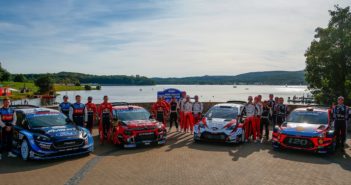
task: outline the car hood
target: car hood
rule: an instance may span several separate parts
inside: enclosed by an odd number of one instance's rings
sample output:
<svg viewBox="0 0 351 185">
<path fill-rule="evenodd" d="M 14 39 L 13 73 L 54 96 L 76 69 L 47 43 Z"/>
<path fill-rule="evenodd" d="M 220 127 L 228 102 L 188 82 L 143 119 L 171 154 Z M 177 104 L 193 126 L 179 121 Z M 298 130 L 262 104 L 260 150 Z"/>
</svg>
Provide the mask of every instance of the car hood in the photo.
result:
<svg viewBox="0 0 351 185">
<path fill-rule="evenodd" d="M 70 124 L 66 124 L 68 125 L 60 126 L 46 127 L 36 128 L 32 129 L 32 132 L 42 134 L 52 138 L 57 138 L 55 139 L 62 138 L 79 138 L 80 136 L 81 128 Z"/>
<path fill-rule="evenodd" d="M 227 120 L 219 118 L 213 118 L 211 119 L 205 118 L 205 121 L 208 128 L 214 130 L 221 130 L 234 124 L 236 124 L 236 119 L 231 120 Z"/>
<path fill-rule="evenodd" d="M 319 135 L 320 133 L 321 132 L 327 128 L 327 125 L 323 124 L 314 124 L 302 123 L 298 123 L 288 122 L 287 124 L 282 126 L 282 132 L 283 134 L 292 135 L 296 135 L 310 137 L 314 137 Z"/>
<path fill-rule="evenodd" d="M 136 129 L 141 128 L 154 129 L 160 125 L 160 123 L 154 120 L 133 120 L 131 121 L 127 121 L 123 122 L 128 128 L 129 129 Z"/>
</svg>

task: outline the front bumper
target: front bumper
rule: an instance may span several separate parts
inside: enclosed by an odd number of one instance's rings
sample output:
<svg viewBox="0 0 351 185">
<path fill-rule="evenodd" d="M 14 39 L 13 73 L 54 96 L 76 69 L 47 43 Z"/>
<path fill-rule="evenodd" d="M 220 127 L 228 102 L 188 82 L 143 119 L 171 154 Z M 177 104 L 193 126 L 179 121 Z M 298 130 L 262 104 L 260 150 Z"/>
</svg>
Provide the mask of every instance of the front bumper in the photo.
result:
<svg viewBox="0 0 351 185">
<path fill-rule="evenodd" d="M 165 130 L 164 132 L 148 132 L 149 135 L 145 135 L 145 133 L 137 133 L 137 132 L 131 136 L 129 136 L 122 134 L 118 135 L 118 138 L 120 142 L 124 147 L 125 148 L 134 148 L 138 146 L 160 145 L 162 145 L 166 143 L 166 139 L 167 135 Z M 140 134 L 144 134 L 144 135 L 138 135 Z"/>
<path fill-rule="evenodd" d="M 242 142 L 243 141 L 242 136 L 243 132 L 242 128 L 238 128 L 234 131 L 220 130 L 222 131 L 214 132 L 210 131 L 204 128 L 198 128 L 200 127 L 196 125 L 194 128 L 194 140 L 197 141 L 211 141 L 216 142 L 233 143 L 233 144 Z"/>
<path fill-rule="evenodd" d="M 333 143 L 333 138 L 323 137 L 325 138 L 313 137 L 305 137 L 289 135 L 281 134 L 277 133 L 273 133 L 272 142 L 272 147 L 276 149 L 287 149 L 298 150 L 314 152 L 319 153 L 328 153 L 332 147 L 333 148 L 335 145 L 334 141 Z M 286 140 L 290 138 L 301 140 L 305 140 L 308 142 L 308 146 L 296 144 L 289 144 Z"/>
</svg>

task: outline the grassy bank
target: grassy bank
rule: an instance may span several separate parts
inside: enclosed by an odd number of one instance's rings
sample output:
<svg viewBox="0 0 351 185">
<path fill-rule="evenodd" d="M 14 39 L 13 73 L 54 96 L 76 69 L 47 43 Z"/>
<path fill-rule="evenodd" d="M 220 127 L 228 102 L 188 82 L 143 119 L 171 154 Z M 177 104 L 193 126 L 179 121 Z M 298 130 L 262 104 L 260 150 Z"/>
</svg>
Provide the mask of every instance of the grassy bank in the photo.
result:
<svg viewBox="0 0 351 185">
<path fill-rule="evenodd" d="M 33 97 L 39 89 L 33 82 L 24 82 L 26 83 L 20 82 L 0 82 L 0 84 L 4 87 L 10 87 L 10 88 L 18 90 L 19 91 L 12 91 L 12 95 L 9 97 L 14 100 L 18 100 L 22 99 L 29 98 Z M 84 84 L 83 86 L 66 85 L 62 84 L 55 84 L 54 87 L 55 91 L 76 91 L 85 90 Z M 20 90 L 25 87 L 30 91 L 25 93 L 20 93 Z M 96 86 L 92 86 L 92 90 L 96 90 Z M 0 98 L 1 100 L 1 95 Z"/>
</svg>

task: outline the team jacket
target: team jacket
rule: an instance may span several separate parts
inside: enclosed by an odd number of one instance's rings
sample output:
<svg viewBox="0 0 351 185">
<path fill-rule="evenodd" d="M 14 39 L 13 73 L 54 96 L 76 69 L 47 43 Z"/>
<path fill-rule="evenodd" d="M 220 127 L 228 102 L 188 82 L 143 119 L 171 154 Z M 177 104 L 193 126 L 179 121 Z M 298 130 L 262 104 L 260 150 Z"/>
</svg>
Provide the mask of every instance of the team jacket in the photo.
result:
<svg viewBox="0 0 351 185">
<path fill-rule="evenodd" d="M 275 111 L 277 116 L 282 117 L 286 117 L 287 115 L 287 106 L 283 104 L 277 104 L 275 107 Z"/>
<path fill-rule="evenodd" d="M 88 112 L 85 105 L 81 103 L 75 103 L 73 104 L 72 104 L 69 110 L 69 117 L 72 121 L 77 120 L 78 120 L 82 121 L 87 122 L 88 114 Z"/>
<path fill-rule="evenodd" d="M 347 106 L 343 105 L 336 105 L 333 109 L 333 119 L 336 121 L 347 121 L 349 117 L 349 108 Z"/>
<path fill-rule="evenodd" d="M 99 112 L 99 117 L 105 120 L 110 119 L 112 119 L 113 118 L 112 105 L 111 103 L 102 103 L 101 105 L 100 103 L 98 114 Z"/>
<path fill-rule="evenodd" d="M 97 114 L 97 108 L 95 104 L 93 103 L 86 103 L 87 113 L 88 111 L 88 117 L 94 116 L 93 117 L 94 119 Z"/>
<path fill-rule="evenodd" d="M 0 111 L 0 117 L 1 115 L 0 123 L 0 127 L 10 126 L 14 126 L 16 124 L 17 118 L 15 112 L 12 108 L 1 108 Z"/>
<path fill-rule="evenodd" d="M 193 104 L 190 102 L 184 102 L 183 107 L 183 111 L 184 113 L 188 113 L 193 112 Z"/>
<path fill-rule="evenodd" d="M 199 102 L 194 102 L 193 105 L 193 113 L 196 114 L 201 114 L 203 111 L 203 103 Z"/>
<path fill-rule="evenodd" d="M 256 106 L 255 105 L 251 103 L 247 103 L 244 107 L 242 111 L 241 115 L 246 115 L 246 117 L 249 117 L 256 116 L 258 111 Z"/>
<path fill-rule="evenodd" d="M 71 107 L 71 103 L 67 102 L 68 103 L 63 102 L 59 104 L 58 108 L 60 112 L 64 114 L 68 117 L 69 116 L 69 112 Z"/>
</svg>

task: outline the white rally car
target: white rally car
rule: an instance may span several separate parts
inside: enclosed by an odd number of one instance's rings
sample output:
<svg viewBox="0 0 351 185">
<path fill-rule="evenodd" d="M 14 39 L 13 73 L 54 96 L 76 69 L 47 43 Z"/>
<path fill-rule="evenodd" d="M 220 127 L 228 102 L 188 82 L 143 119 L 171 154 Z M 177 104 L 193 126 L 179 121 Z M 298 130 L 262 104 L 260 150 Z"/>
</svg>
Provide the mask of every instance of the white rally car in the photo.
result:
<svg viewBox="0 0 351 185">
<path fill-rule="evenodd" d="M 203 119 L 199 123 L 194 126 L 194 141 L 200 141 L 202 140 L 207 141 L 212 141 L 230 143 L 240 143 L 244 141 L 244 133 L 243 124 L 239 122 L 238 116 L 243 108 L 244 104 L 234 103 L 225 103 L 221 104 L 218 104 L 212 107 L 206 114 Z"/>
</svg>

